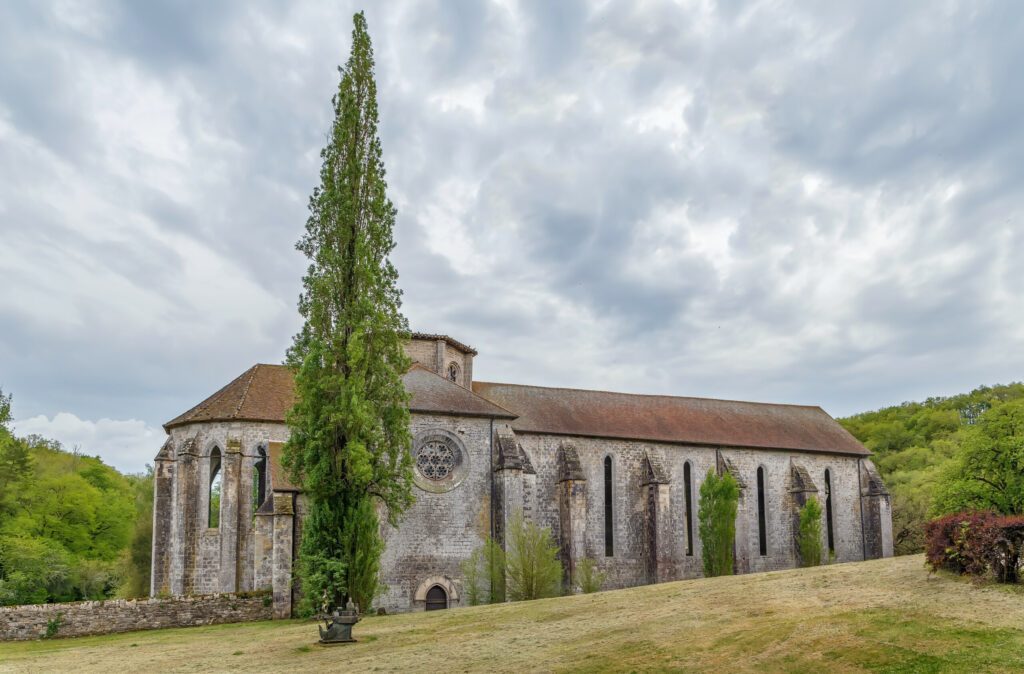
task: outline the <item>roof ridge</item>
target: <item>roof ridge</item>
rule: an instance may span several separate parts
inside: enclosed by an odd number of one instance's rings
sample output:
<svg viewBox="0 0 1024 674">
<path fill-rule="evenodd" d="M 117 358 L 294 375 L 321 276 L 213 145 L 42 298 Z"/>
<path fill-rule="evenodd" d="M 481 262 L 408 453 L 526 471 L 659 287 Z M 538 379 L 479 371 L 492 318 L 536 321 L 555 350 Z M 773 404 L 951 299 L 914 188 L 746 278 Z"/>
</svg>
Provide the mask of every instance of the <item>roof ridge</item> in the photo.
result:
<svg viewBox="0 0 1024 674">
<path fill-rule="evenodd" d="M 484 386 L 505 386 L 521 388 L 542 389 L 554 391 L 597 393 L 645 398 L 663 398 L 687 400 L 709 401 L 735 403 L 773 407 L 793 407 L 807 409 L 815 409 L 825 411 L 818 405 L 804 405 L 792 403 L 777 403 L 734 399 L 693 396 L 684 396 L 665 394 L 657 394 L 635 393 L 597 389 L 590 389 L 570 387 L 558 387 L 498 382 L 475 381 L 472 383 Z"/>
<path fill-rule="evenodd" d="M 410 333 L 410 339 L 437 340 L 444 340 L 456 348 L 475 355 L 479 355 L 476 349 L 445 334 L 437 333 L 429 333 L 414 331 Z"/>
<path fill-rule="evenodd" d="M 254 381 L 257 372 L 261 364 L 257 363 L 248 370 L 245 374 L 249 374 L 248 380 L 246 382 L 233 416 L 236 417 L 240 413 L 241 409 L 244 404 L 253 381 Z"/>
</svg>

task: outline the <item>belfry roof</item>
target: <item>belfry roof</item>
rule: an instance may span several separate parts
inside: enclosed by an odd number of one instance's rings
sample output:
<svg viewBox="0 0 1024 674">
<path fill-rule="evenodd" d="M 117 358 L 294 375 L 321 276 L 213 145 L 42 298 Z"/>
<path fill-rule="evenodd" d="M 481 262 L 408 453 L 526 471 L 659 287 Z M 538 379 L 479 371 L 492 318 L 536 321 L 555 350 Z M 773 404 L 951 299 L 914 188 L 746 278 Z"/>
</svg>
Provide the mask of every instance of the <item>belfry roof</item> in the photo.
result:
<svg viewBox="0 0 1024 674">
<path fill-rule="evenodd" d="M 483 397 L 516 413 L 518 418 L 509 423 L 515 431 L 563 435 L 654 441 L 685 444 L 768 449 L 783 449 L 867 456 L 868 450 L 820 407 L 761 403 L 672 396 L 646 395 L 480 382 L 473 382 L 473 390 Z"/>
<path fill-rule="evenodd" d="M 191 409 L 164 424 L 164 430 L 191 423 L 219 421 L 242 421 L 283 423 L 287 412 L 294 403 L 294 383 L 291 370 L 284 365 L 256 364 L 224 387 Z M 416 412 L 468 416 L 476 416 L 511 419 L 514 414 L 468 389 L 452 382 L 415 363 L 403 376 L 403 382 L 410 395 L 410 410 Z"/>
<path fill-rule="evenodd" d="M 478 355 L 478 352 L 473 348 L 445 334 L 440 334 L 417 332 L 412 332 L 410 338 L 418 340 L 430 340 L 435 341 L 439 340 L 447 342 L 451 346 L 461 351 L 474 355 Z"/>
</svg>

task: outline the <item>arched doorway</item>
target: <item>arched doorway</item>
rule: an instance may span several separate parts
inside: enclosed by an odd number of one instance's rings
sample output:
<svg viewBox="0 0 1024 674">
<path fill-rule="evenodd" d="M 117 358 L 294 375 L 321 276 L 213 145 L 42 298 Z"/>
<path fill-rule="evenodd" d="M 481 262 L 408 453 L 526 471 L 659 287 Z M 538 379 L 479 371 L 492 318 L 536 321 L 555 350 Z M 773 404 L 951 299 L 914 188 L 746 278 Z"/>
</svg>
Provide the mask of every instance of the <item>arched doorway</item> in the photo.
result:
<svg viewBox="0 0 1024 674">
<path fill-rule="evenodd" d="M 425 611 L 448 609 L 448 594 L 440 585 L 434 585 L 427 592 L 425 604 Z"/>
</svg>

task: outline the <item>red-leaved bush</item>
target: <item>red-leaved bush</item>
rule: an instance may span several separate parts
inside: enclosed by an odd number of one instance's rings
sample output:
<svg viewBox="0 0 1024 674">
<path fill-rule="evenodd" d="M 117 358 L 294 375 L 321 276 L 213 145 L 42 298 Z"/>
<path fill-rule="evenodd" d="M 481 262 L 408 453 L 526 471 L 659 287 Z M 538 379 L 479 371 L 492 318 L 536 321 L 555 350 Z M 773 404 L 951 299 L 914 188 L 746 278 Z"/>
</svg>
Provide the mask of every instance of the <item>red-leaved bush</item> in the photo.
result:
<svg viewBox="0 0 1024 674">
<path fill-rule="evenodd" d="M 932 520 L 925 527 L 926 545 L 926 559 L 933 571 L 943 569 L 980 578 L 991 574 L 1001 582 L 1018 582 L 1020 575 L 1020 566 L 1024 545 L 1024 516 L 1000 516 L 990 511 L 957 513 Z"/>
</svg>

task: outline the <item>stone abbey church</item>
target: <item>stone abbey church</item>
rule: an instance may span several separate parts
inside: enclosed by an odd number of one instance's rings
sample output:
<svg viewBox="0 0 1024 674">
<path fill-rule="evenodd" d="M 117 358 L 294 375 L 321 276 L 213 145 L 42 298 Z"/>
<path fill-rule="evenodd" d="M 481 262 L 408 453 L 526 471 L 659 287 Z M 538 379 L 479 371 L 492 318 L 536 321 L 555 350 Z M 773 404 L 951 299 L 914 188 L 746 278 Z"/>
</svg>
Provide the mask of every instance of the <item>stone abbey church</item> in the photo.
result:
<svg viewBox="0 0 1024 674">
<path fill-rule="evenodd" d="M 703 573 L 696 512 L 700 484 L 709 470 L 732 473 L 741 486 L 735 545 L 736 573 L 792 568 L 799 563 L 796 541 L 799 507 L 813 494 L 823 504 L 822 545 L 839 563 L 893 555 L 890 498 L 865 448 L 819 407 L 617 393 L 473 381 L 473 349 L 447 336 L 415 333 L 406 348 L 415 365 L 403 376 L 410 400 L 416 500 L 396 529 L 384 526 L 385 552 L 380 566 L 384 593 L 376 603 L 390 611 L 448 608 L 464 603 L 460 563 L 490 535 L 501 543 L 515 512 L 552 529 L 569 583 L 581 558 L 592 557 L 607 575 L 606 589 L 696 577 Z M 280 452 L 289 432 L 283 419 L 293 400 L 293 378 L 285 366 L 257 364 L 191 410 L 164 424 L 169 437 L 156 458 L 152 593 L 193 594 L 273 589 L 274 616 L 289 617 L 294 600 L 292 572 L 304 515 L 304 496 L 282 470 Z"/>
</svg>

